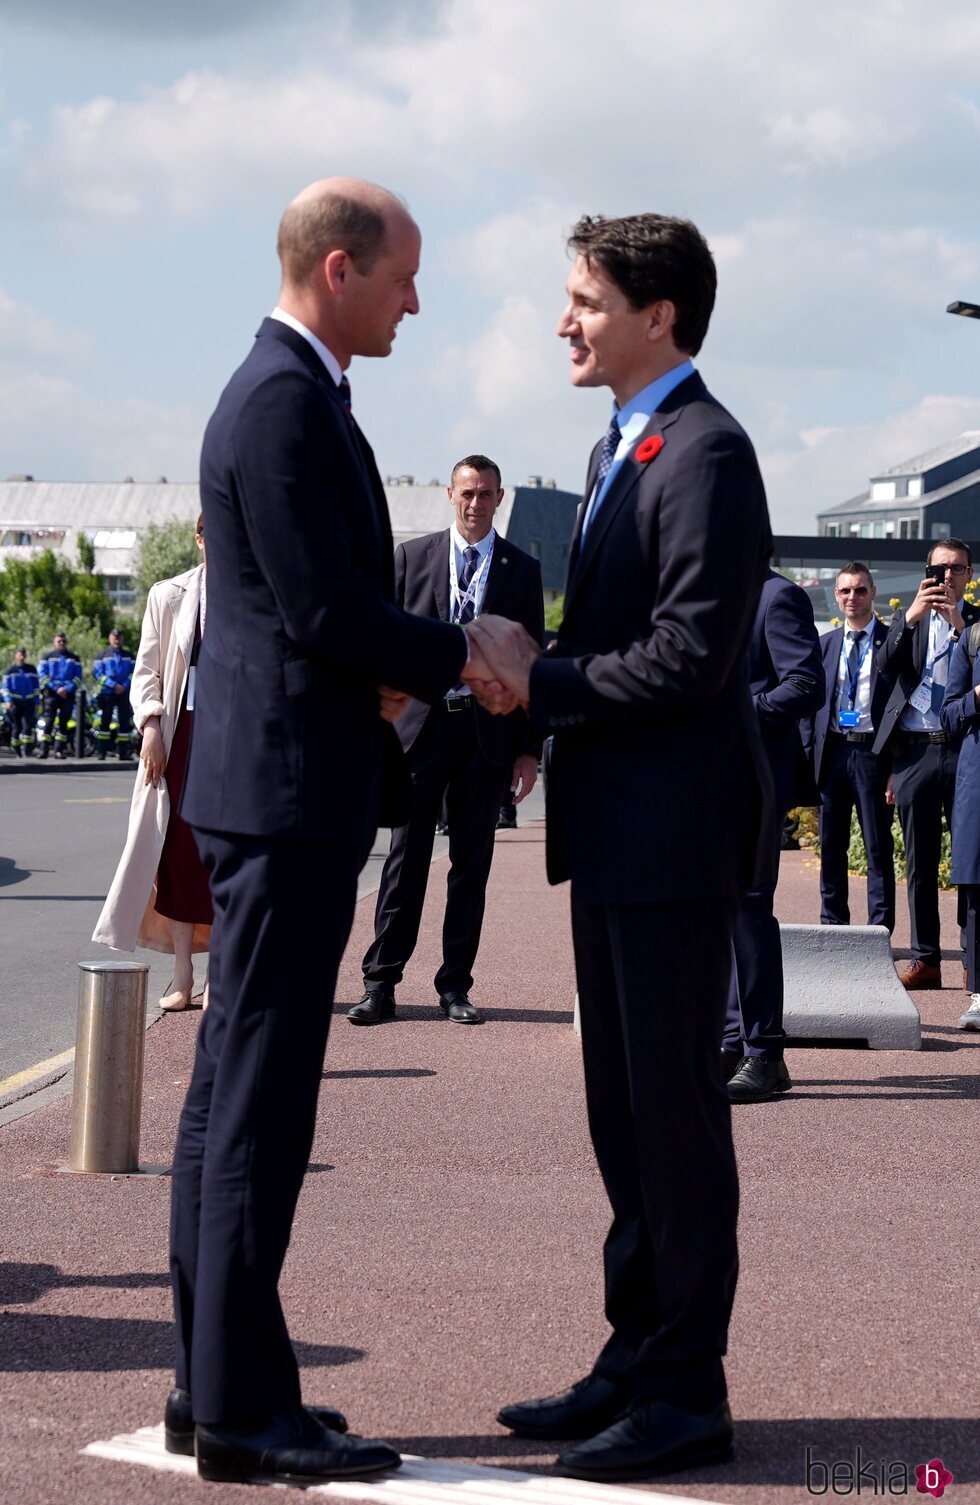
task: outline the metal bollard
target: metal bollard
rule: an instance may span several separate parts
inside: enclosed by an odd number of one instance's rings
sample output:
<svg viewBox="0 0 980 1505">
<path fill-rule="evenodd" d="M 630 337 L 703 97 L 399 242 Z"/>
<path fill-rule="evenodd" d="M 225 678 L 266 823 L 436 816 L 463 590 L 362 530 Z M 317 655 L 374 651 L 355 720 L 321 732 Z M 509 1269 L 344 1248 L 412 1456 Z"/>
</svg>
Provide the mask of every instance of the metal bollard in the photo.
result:
<svg viewBox="0 0 980 1505">
<path fill-rule="evenodd" d="M 79 964 L 80 973 L 69 1164 L 70 1171 L 89 1173 L 138 1173 L 148 965 L 139 963 L 97 961 Z"/>
<path fill-rule="evenodd" d="M 74 756 L 79 760 L 84 756 L 87 720 L 87 697 L 85 689 L 80 689 L 76 695 L 75 718 L 76 716 Z"/>
</svg>

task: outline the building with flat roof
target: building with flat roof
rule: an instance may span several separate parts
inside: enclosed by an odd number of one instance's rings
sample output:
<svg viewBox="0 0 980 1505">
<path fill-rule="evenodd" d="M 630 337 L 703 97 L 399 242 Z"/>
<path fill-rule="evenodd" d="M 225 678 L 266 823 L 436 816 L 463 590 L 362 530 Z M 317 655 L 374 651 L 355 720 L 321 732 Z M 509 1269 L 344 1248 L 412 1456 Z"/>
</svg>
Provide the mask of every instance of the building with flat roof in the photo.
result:
<svg viewBox="0 0 980 1505">
<path fill-rule="evenodd" d="M 928 541 L 950 535 L 968 539 L 980 536 L 980 431 L 968 431 L 944 445 L 870 476 L 868 491 L 818 513 L 817 522 L 819 536 L 858 539 L 919 539 Z"/>
<path fill-rule="evenodd" d="M 148 527 L 178 520 L 194 524 L 201 508 L 197 483 L 156 482 L 88 483 L 41 481 L 25 475 L 0 482 L 0 569 L 7 558 L 26 558 L 47 548 L 76 564 L 78 533 L 89 538 L 95 550 L 95 572 L 103 577 L 110 599 L 123 610 L 135 601 L 133 578 L 134 560 L 139 538 Z M 500 535 L 540 560 L 546 602 L 554 600 L 564 588 L 569 543 L 580 497 L 534 475 L 523 485 L 507 488 L 494 522 Z M 453 519 L 444 484 L 416 485 L 412 476 L 388 477 L 385 487 L 395 544 L 447 527 Z"/>
</svg>

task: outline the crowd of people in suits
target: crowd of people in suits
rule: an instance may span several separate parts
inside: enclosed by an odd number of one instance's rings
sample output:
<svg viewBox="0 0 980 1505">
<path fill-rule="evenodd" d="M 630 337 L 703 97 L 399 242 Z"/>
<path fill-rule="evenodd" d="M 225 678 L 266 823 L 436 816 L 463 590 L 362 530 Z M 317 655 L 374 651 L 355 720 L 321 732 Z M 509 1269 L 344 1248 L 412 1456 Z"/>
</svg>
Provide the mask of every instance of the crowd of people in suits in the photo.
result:
<svg viewBox="0 0 980 1505">
<path fill-rule="evenodd" d="M 28 661 L 26 646 L 18 647 L 0 682 L 0 697 L 11 749 L 18 758 L 30 758 L 37 752 L 42 761 L 53 755 L 66 760 L 72 748 L 78 715 L 83 714 L 79 701 L 85 678 L 81 661 L 69 646 L 64 632 L 55 633 L 52 646 L 37 665 Z M 109 633 L 107 645 L 92 665 L 93 692 L 83 710 L 88 722 L 84 750 L 91 748 L 104 761 L 113 745 L 119 760 L 128 761 L 132 755 L 132 717 L 130 695 L 134 661 L 124 646 L 122 631 L 118 627 Z"/>
</svg>

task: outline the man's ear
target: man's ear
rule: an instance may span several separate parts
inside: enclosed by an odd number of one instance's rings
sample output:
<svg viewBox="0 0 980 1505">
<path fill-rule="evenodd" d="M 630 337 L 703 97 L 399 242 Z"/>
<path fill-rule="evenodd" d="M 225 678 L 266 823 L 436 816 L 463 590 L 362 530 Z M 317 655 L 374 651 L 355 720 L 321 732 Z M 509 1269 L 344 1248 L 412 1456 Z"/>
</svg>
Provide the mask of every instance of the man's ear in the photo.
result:
<svg viewBox="0 0 980 1505">
<path fill-rule="evenodd" d="M 657 342 L 671 334 L 676 323 L 677 315 L 676 307 L 671 300 L 661 298 L 647 308 L 648 320 L 647 338 L 651 342 Z"/>
<path fill-rule="evenodd" d="M 346 280 L 350 263 L 348 253 L 341 249 L 334 249 L 323 259 L 323 272 L 324 280 L 329 291 L 335 294 L 342 289 Z"/>
</svg>

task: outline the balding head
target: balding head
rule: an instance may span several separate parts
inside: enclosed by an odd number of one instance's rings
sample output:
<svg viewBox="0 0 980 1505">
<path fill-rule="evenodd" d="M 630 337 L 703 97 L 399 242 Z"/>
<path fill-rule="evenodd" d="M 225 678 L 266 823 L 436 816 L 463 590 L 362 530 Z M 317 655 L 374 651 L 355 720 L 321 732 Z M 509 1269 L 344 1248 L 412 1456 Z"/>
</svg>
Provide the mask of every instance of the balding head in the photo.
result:
<svg viewBox="0 0 980 1505">
<path fill-rule="evenodd" d="M 331 251 L 344 250 L 359 273 L 369 275 L 375 262 L 387 249 L 389 229 L 394 220 L 411 221 L 404 204 L 393 194 L 375 184 L 352 178 L 337 177 L 317 181 L 306 188 L 287 206 L 280 223 L 276 248 L 282 264 L 283 287 L 299 289 L 309 284 L 317 267 Z"/>
</svg>

